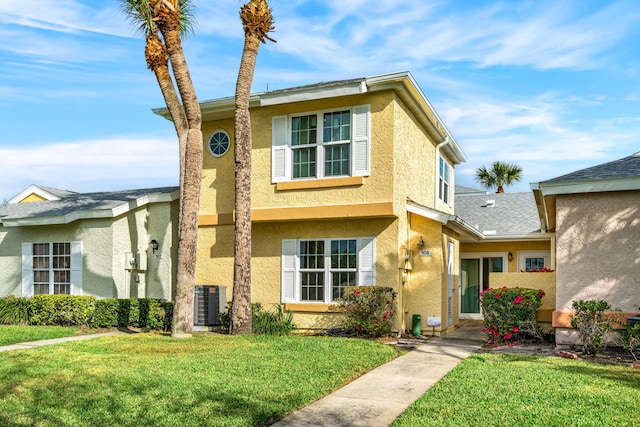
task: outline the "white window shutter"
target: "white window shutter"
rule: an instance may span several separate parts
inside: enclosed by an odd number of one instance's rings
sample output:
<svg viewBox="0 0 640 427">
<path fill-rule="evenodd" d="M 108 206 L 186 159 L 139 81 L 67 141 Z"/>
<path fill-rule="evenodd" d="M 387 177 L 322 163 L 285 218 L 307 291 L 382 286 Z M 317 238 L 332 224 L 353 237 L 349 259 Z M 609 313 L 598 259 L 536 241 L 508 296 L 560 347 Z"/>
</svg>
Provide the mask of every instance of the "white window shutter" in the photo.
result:
<svg viewBox="0 0 640 427">
<path fill-rule="evenodd" d="M 293 239 L 284 239 L 282 242 L 282 271 L 281 275 L 282 287 L 282 303 L 290 303 L 297 302 L 296 291 L 296 270 L 297 240 Z"/>
<path fill-rule="evenodd" d="M 276 116 L 272 118 L 272 182 L 275 183 L 290 180 L 290 176 L 287 157 L 289 156 L 288 138 L 287 125 L 288 117 L 286 116 Z"/>
<path fill-rule="evenodd" d="M 70 243 L 71 249 L 71 295 L 82 295 L 82 242 L 78 241 Z"/>
<path fill-rule="evenodd" d="M 359 239 L 358 240 L 358 272 L 359 270 L 357 285 L 361 286 L 376 285 L 376 260 L 375 237 L 364 237 Z"/>
<path fill-rule="evenodd" d="M 352 171 L 354 176 L 370 176 L 370 105 L 354 106 L 353 115 L 353 147 Z"/>
<path fill-rule="evenodd" d="M 33 243 L 22 243 L 22 297 L 29 297 L 33 296 L 34 289 L 33 256 Z"/>
</svg>

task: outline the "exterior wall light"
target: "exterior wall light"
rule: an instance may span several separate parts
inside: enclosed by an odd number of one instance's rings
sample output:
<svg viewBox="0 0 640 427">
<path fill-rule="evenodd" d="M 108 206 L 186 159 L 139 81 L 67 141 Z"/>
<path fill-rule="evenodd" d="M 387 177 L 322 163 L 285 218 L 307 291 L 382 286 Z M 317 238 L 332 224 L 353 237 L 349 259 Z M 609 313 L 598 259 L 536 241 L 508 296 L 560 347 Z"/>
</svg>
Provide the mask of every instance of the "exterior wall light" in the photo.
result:
<svg viewBox="0 0 640 427">
<path fill-rule="evenodd" d="M 510 262 L 513 258 L 513 255 L 510 251 L 508 254 L 508 259 Z"/>
<path fill-rule="evenodd" d="M 422 237 L 422 235 L 417 243 L 417 247 L 420 249 L 424 247 L 425 245 L 425 243 Z"/>
<path fill-rule="evenodd" d="M 159 242 L 157 240 L 153 239 L 150 243 L 150 247 L 151 247 L 154 254 L 155 254 L 156 250 L 160 249 L 159 248 Z"/>
</svg>

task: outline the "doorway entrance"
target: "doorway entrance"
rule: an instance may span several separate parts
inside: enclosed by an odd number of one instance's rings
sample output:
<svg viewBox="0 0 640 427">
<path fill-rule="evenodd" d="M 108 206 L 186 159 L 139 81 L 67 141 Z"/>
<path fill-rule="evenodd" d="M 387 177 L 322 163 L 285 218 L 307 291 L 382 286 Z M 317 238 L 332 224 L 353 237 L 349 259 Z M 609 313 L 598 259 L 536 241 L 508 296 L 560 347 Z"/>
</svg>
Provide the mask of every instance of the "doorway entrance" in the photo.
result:
<svg viewBox="0 0 640 427">
<path fill-rule="evenodd" d="M 461 254 L 461 260 L 460 311 L 460 317 L 470 319 L 481 319 L 482 317 L 480 306 L 480 293 L 484 290 L 490 288 L 489 273 L 494 272 L 504 272 L 504 269 L 507 264 L 507 254 Z"/>
</svg>

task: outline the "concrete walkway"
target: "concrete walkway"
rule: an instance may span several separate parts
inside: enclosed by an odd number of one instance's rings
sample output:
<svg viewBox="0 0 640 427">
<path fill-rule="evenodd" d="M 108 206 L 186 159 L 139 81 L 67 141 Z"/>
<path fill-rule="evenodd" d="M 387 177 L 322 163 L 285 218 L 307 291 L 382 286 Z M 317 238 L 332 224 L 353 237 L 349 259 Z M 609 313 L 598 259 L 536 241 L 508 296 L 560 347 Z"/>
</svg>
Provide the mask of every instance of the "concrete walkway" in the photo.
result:
<svg viewBox="0 0 640 427">
<path fill-rule="evenodd" d="M 467 357 L 479 349 L 485 341 L 480 326 L 464 326 L 446 336 L 436 338 L 362 376 L 333 393 L 296 412 L 273 425 L 279 427 L 313 426 L 336 427 L 385 427 L 390 424 L 442 377 Z"/>
<path fill-rule="evenodd" d="M 49 345 L 73 341 L 77 341 L 96 338 L 109 336 L 128 335 L 128 333 L 116 331 L 118 332 L 113 332 L 93 334 L 82 335 L 59 338 L 53 339 L 43 340 L 28 342 L 19 343 L 5 346 L 0 346 L 0 352 L 13 350 L 24 349 Z"/>
</svg>

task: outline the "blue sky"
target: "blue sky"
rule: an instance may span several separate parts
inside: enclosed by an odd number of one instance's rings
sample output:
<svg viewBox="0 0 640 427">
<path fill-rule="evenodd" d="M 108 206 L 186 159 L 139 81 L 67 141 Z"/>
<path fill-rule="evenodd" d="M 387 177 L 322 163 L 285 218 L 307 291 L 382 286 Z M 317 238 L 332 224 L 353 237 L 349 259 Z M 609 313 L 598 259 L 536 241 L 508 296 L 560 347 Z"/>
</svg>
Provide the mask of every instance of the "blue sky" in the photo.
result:
<svg viewBox="0 0 640 427">
<path fill-rule="evenodd" d="M 511 1 L 467 0 L 436 1 L 394 0 L 270 0 L 277 26 L 273 37 L 279 42 L 261 46 L 252 91 L 257 92 L 333 80 L 362 77 L 407 70 L 411 72 L 469 159 L 456 169 L 457 184 L 477 187 L 473 177 L 477 168 L 499 160 L 518 163 L 524 170 L 522 182 L 507 191 L 529 191 L 529 184 L 640 152 L 640 9 L 637 1 Z M 164 104 L 152 72 L 147 70 L 143 55 L 144 39 L 122 16 L 117 0 L 0 0 L 0 203 L 32 184 L 84 192 L 177 185 L 177 141 L 171 124 L 150 111 Z M 184 41 L 187 59 L 200 101 L 233 95 L 243 39 L 238 13 L 240 0 L 195 0 L 197 23 L 193 35 Z"/>
</svg>

